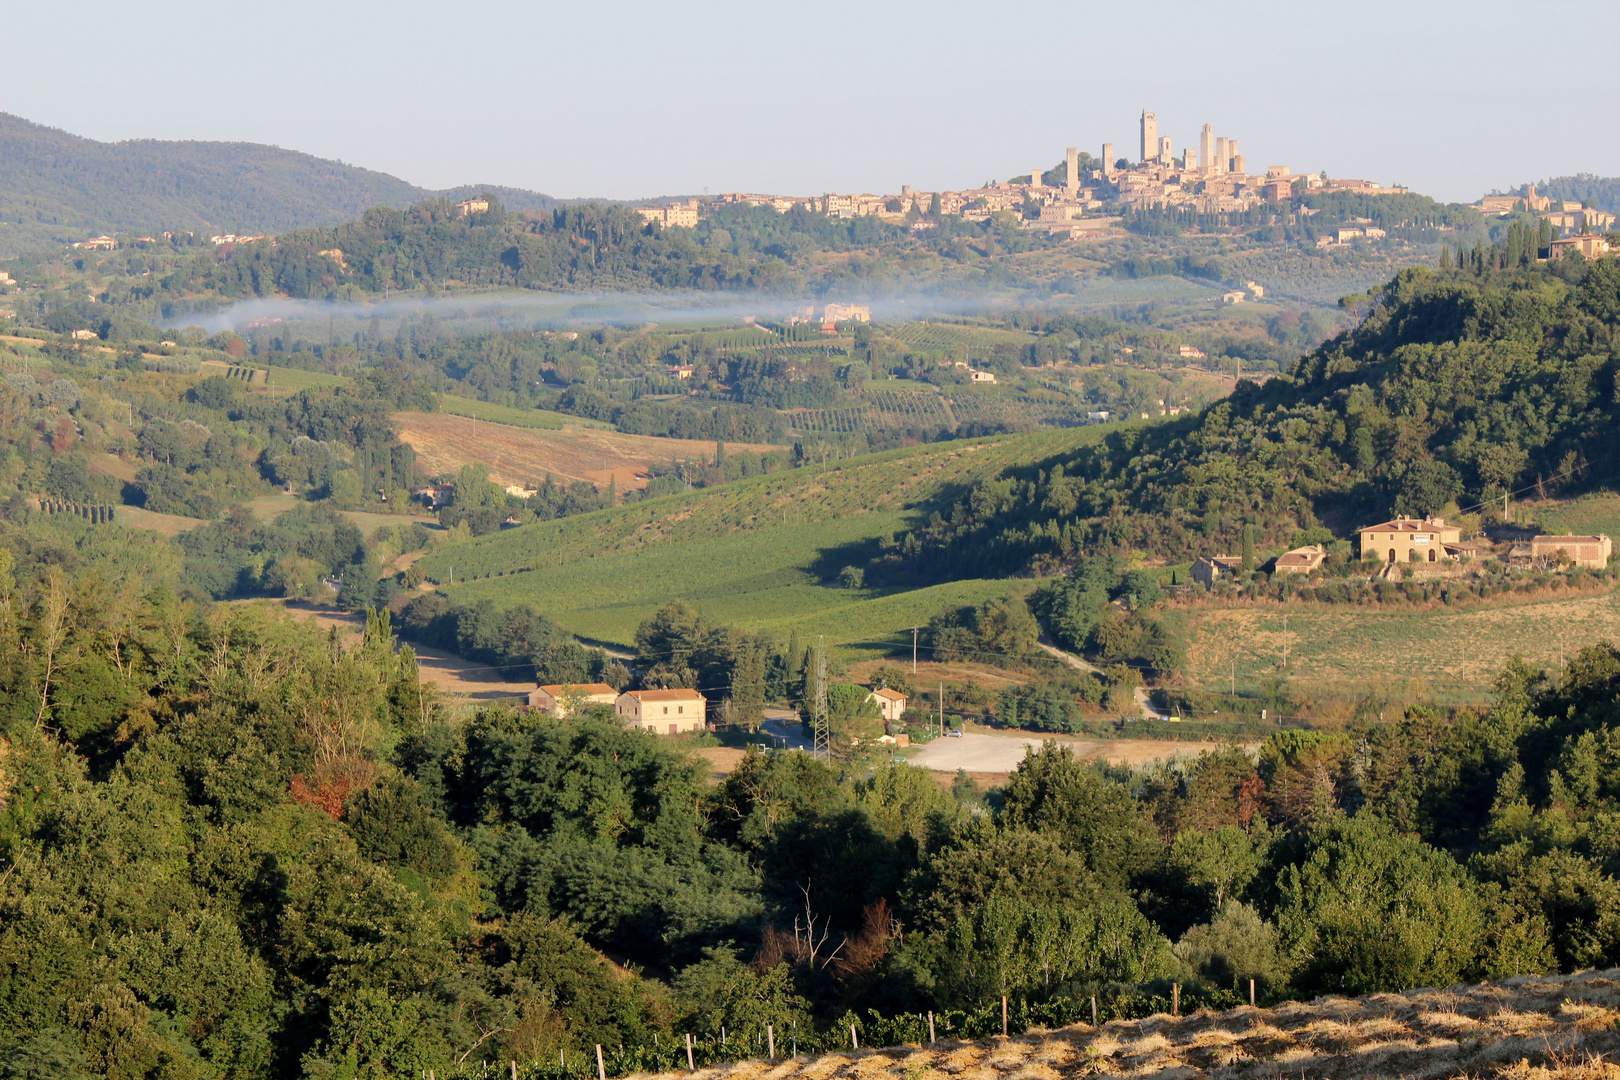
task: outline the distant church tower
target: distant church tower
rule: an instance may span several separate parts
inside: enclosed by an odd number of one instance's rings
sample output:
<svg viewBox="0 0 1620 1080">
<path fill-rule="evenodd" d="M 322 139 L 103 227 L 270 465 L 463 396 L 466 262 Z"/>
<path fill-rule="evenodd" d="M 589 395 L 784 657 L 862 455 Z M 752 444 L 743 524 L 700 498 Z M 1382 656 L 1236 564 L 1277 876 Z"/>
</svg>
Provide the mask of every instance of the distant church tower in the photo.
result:
<svg viewBox="0 0 1620 1080">
<path fill-rule="evenodd" d="M 1141 147 L 1139 160 L 1144 162 L 1157 159 L 1159 152 L 1156 113 L 1143 110 L 1141 117 Z"/>
</svg>

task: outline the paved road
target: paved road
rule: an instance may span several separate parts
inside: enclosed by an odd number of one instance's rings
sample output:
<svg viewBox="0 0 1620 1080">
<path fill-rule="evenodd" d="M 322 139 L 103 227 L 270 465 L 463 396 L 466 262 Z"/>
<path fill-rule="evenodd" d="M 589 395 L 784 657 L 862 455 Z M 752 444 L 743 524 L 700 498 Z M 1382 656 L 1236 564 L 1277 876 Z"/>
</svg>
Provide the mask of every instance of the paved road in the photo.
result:
<svg viewBox="0 0 1620 1080">
<path fill-rule="evenodd" d="M 778 706 L 767 706 L 764 710 L 764 719 L 760 729 L 765 733 L 777 739 L 784 748 L 807 750 L 813 749 L 811 742 L 802 735 L 801 722 L 797 713 L 793 710 Z"/>
<path fill-rule="evenodd" d="M 1030 736 L 969 732 L 960 737 L 939 738 L 922 747 L 915 747 L 903 753 L 909 763 L 938 771 L 952 772 L 962 769 L 972 772 L 1009 772 L 1017 768 L 1029 748 L 1038 749 L 1044 740 L 1036 736 Z M 1077 757 L 1090 760 L 1107 760 L 1133 764 L 1185 754 L 1195 754 L 1209 748 L 1199 744 L 1185 744 L 1164 740 L 1107 740 L 1056 738 L 1056 742 L 1071 748 Z"/>
</svg>

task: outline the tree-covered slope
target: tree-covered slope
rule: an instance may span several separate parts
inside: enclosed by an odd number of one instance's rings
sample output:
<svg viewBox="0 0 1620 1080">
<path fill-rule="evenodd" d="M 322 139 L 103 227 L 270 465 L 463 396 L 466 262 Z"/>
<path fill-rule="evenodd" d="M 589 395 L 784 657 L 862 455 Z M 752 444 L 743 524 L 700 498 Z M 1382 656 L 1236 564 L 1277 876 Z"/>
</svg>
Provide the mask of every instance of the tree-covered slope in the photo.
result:
<svg viewBox="0 0 1620 1080">
<path fill-rule="evenodd" d="M 1620 481 L 1620 462 L 1613 441 L 1620 357 L 1620 265 L 1613 260 L 1537 264 L 1511 239 L 1506 246 L 1474 252 L 1464 270 L 1404 270 L 1375 298 L 1362 325 L 1302 359 L 1292 377 L 1240 386 L 1230 398 L 1180 422 L 1111 434 L 1105 441 L 1015 468 L 974 488 L 943 519 L 896 542 L 875 563 L 881 577 L 934 579 L 1005 574 L 1036 564 L 1055 566 L 1090 553 L 1133 548 L 1179 559 L 1214 550 L 1236 550 L 1244 525 L 1254 525 L 1265 542 L 1281 541 L 1325 521 L 1343 534 L 1371 518 L 1437 512 L 1449 504 L 1488 504 L 1528 485 L 1577 490 Z"/>
<path fill-rule="evenodd" d="M 434 194 L 393 176 L 276 147 L 247 143 L 141 140 L 105 144 L 0 113 L 0 257 L 67 243 L 102 233 L 184 230 L 261 234 L 342 222 L 376 205 L 406 205 Z M 498 189 L 510 206 L 549 206 L 548 198 L 509 189 Z M 452 195 L 475 189 L 457 188 Z"/>
</svg>

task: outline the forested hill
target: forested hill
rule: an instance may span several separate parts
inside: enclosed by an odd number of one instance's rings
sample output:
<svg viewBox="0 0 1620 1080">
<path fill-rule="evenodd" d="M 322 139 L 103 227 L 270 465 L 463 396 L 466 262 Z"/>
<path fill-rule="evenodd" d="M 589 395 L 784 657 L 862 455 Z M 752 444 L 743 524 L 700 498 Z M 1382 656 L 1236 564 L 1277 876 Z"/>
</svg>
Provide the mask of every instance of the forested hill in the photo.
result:
<svg viewBox="0 0 1620 1080">
<path fill-rule="evenodd" d="M 246 143 L 140 140 L 117 143 L 97 142 L 0 112 L 0 258 L 60 245 L 103 233 L 183 230 L 261 234 L 341 222 L 377 205 L 404 206 L 435 194 L 393 176 L 276 147 Z M 505 188 L 493 190 L 514 207 L 537 208 L 551 205 L 548 197 Z M 459 195 L 474 188 L 458 188 L 444 194 Z"/>
<path fill-rule="evenodd" d="M 1405 270 L 1372 299 L 1364 322 L 1301 360 L 1292 378 L 1241 384 L 1232 396 L 1192 418 L 1113 434 L 1104 442 L 1017 469 L 977 486 L 951 509 L 895 543 L 871 568 L 878 577 L 937 579 L 1007 574 L 1033 566 L 1053 570 L 1088 554 L 1134 548 L 1177 559 L 1239 548 L 1244 526 L 1254 526 L 1262 543 L 1286 542 L 1325 524 L 1344 537 L 1357 525 L 1395 513 L 1420 514 L 1488 502 L 1528 485 L 1568 491 L 1620 482 L 1620 461 L 1613 442 L 1616 376 L 1620 371 L 1620 266 L 1615 261 L 1538 263 L 1516 227 L 1506 244 L 1469 253 L 1463 269 Z"/>
</svg>

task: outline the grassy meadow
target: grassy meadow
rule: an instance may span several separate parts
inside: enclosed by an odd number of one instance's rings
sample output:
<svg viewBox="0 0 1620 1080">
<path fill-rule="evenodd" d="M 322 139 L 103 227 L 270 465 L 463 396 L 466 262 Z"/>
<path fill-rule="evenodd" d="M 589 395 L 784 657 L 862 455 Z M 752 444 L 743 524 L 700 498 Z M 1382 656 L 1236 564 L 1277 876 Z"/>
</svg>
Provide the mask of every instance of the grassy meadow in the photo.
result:
<svg viewBox="0 0 1620 1080">
<path fill-rule="evenodd" d="M 1234 676 L 1239 694 L 1253 694 L 1285 675 L 1291 697 L 1352 700 L 1373 697 L 1397 701 L 1432 699 L 1441 704 L 1484 703 L 1495 674 L 1515 655 L 1548 670 L 1583 646 L 1602 641 L 1620 642 L 1620 592 L 1569 594 L 1497 606 L 1416 608 L 1313 604 L 1205 609 L 1188 612 L 1189 648 L 1184 677 L 1190 688 L 1229 692 Z M 1286 632 L 1288 668 L 1281 667 Z"/>
<path fill-rule="evenodd" d="M 295 368 L 255 364 L 251 366 L 265 367 L 269 372 L 267 387 L 271 389 L 279 389 L 296 391 L 313 388 L 347 385 L 351 381 L 349 377 L 330 373 L 311 371 Z"/>
<path fill-rule="evenodd" d="M 1543 506 L 1534 506 L 1531 510 L 1539 529 L 1553 534 L 1606 534 L 1620 539 L 1620 495 L 1603 490 L 1570 501 Z"/>
<path fill-rule="evenodd" d="M 628 642 L 639 622 L 663 603 L 680 599 L 697 605 L 716 621 L 781 633 L 823 634 L 851 655 L 870 652 L 882 640 L 925 620 L 944 605 L 971 602 L 1029 587 L 1025 581 L 962 581 L 916 590 L 848 590 L 832 586 L 840 568 L 866 563 L 881 540 L 905 529 L 961 489 L 1014 463 L 1034 461 L 1100 436 L 1101 428 L 1060 430 L 915 447 L 775 474 L 600 512 L 527 526 L 437 551 L 420 562 L 427 574 L 446 586 L 457 599 L 530 603 L 576 634 L 605 641 Z"/>
</svg>

